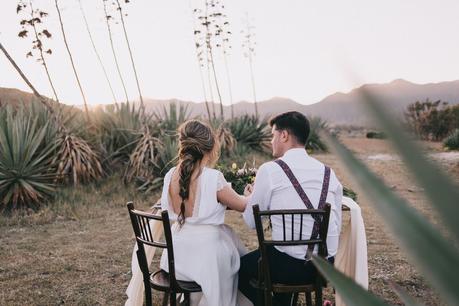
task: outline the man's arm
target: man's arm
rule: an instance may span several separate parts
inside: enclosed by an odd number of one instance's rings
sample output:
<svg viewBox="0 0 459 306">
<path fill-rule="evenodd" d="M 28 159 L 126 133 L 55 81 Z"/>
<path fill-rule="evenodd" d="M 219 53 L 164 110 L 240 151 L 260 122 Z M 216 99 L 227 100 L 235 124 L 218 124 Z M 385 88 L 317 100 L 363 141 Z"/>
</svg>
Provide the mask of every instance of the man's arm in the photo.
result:
<svg viewBox="0 0 459 306">
<path fill-rule="evenodd" d="M 258 169 L 254 184 L 253 191 L 249 198 L 246 208 L 243 214 L 243 218 L 245 222 L 249 227 L 253 229 L 255 228 L 255 224 L 252 206 L 258 204 L 261 210 L 265 210 L 269 209 L 272 190 L 270 173 L 268 167 L 270 166 L 265 163 Z"/>
</svg>

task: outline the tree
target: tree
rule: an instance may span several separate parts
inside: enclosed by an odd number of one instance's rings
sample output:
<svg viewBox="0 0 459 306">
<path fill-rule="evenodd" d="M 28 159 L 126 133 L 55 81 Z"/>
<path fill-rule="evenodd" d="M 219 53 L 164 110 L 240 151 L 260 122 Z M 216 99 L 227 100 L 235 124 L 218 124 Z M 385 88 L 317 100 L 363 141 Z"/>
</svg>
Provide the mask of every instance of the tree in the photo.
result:
<svg viewBox="0 0 459 306">
<path fill-rule="evenodd" d="M 43 26 L 43 19 L 47 17 L 48 13 L 42 10 L 33 8 L 32 0 L 27 2 L 20 0 L 16 10 L 17 14 L 27 16 L 20 21 L 21 29 L 17 36 L 21 38 L 28 38 L 29 29 L 33 29 L 33 35 L 34 39 L 32 42 L 32 49 L 25 55 L 28 57 L 36 58 L 36 61 L 42 64 L 48 79 L 49 83 L 54 95 L 56 101 L 59 102 L 59 100 L 53 81 L 51 77 L 45 57 L 45 54 L 51 55 L 53 50 L 44 48 L 44 40 L 52 38 L 52 34 Z M 28 9 L 28 14 L 25 10 Z"/>
<path fill-rule="evenodd" d="M 64 43 L 68 54 L 74 75 L 82 97 L 84 105 L 86 116 L 89 123 L 90 121 L 89 111 L 88 109 L 86 97 L 83 89 L 81 83 L 78 73 L 76 69 L 74 61 L 67 39 L 65 31 L 62 17 L 61 12 L 59 5 L 58 0 L 55 0 L 55 6 L 58 14 L 60 26 L 63 38 Z"/>
</svg>

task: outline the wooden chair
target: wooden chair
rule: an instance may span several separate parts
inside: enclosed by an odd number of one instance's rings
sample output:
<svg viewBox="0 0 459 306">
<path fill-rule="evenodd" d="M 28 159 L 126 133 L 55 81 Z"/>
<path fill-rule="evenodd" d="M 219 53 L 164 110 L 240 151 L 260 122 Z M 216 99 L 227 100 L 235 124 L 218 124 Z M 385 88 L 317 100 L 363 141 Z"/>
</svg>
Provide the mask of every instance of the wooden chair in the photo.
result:
<svg viewBox="0 0 459 306">
<path fill-rule="evenodd" d="M 298 294 L 304 292 L 307 306 L 312 306 L 312 292 L 315 292 L 315 306 L 322 306 L 322 287 L 326 287 L 326 281 L 317 271 L 317 276 L 313 284 L 304 284 L 292 285 L 272 283 L 270 274 L 269 261 L 267 250 L 268 246 L 318 245 L 318 255 L 324 258 L 327 258 L 328 252 L 326 242 L 331 206 L 327 203 L 323 210 L 298 209 L 292 210 L 280 210 L 260 211 L 258 204 L 253 206 L 253 210 L 261 257 L 258 263 L 258 279 L 251 280 L 251 285 L 258 289 L 260 293 L 259 299 L 264 301 L 264 305 L 268 306 L 272 306 L 272 293 L 293 293 L 292 305 L 296 305 L 298 300 Z M 262 223 L 262 217 L 277 216 L 281 216 L 283 224 L 283 240 L 272 240 L 266 239 Z M 308 237 L 304 240 L 302 231 L 304 215 L 315 215 L 322 216 L 320 224 L 319 236 L 312 240 Z M 300 220 L 300 228 L 299 239 L 295 239 L 294 234 L 294 220 Z M 286 222 L 288 219 L 292 223 L 290 236 L 286 232 Z M 305 261 L 307 255 L 305 253 Z"/>
<path fill-rule="evenodd" d="M 132 202 L 128 202 L 127 205 L 137 244 L 138 248 L 137 253 L 138 262 L 143 275 L 145 288 L 145 298 L 147 306 L 152 306 L 152 299 L 151 288 L 164 292 L 163 305 L 167 305 L 169 298 L 171 306 L 175 306 L 177 302 L 176 297 L 177 293 L 184 293 L 184 304 L 189 305 L 191 292 L 202 292 L 201 288 L 197 283 L 193 282 L 177 280 L 175 274 L 174 256 L 171 231 L 169 217 L 167 211 L 162 211 L 160 216 L 136 210 Z M 158 270 L 154 272 L 150 272 L 145 251 L 145 245 L 155 247 L 162 249 L 167 249 L 168 253 L 168 262 L 169 274 L 162 270 Z M 151 230 L 150 223 L 153 219 L 163 223 L 165 241 L 155 241 Z"/>
</svg>

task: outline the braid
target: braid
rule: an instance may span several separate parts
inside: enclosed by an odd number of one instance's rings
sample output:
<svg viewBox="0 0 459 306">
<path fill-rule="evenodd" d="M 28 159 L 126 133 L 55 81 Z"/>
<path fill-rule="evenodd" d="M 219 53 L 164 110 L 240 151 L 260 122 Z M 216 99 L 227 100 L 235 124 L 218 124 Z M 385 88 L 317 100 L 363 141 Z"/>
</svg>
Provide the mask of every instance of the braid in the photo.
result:
<svg viewBox="0 0 459 306">
<path fill-rule="evenodd" d="M 210 127 L 197 120 L 191 120 L 182 124 L 179 128 L 179 195 L 181 198 L 180 212 L 178 216 L 178 222 L 181 227 L 185 222 L 186 211 L 185 202 L 189 197 L 191 179 L 193 174 L 198 168 L 205 154 L 212 153 L 216 147 L 215 142 L 215 138 Z"/>
<path fill-rule="evenodd" d="M 181 201 L 180 212 L 178 216 L 178 221 L 181 227 L 185 221 L 185 201 L 189 196 L 191 177 L 197 165 L 196 160 L 193 155 L 187 154 L 182 160 L 180 164 L 180 170 L 179 187 L 180 189 L 179 194 L 182 200 Z"/>
</svg>

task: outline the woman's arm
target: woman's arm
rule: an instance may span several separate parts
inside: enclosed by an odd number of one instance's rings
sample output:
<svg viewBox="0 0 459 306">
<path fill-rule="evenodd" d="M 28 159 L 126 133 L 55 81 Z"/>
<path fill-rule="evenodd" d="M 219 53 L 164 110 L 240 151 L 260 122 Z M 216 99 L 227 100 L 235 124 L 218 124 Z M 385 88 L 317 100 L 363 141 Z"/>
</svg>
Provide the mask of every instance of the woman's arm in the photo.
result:
<svg viewBox="0 0 459 306">
<path fill-rule="evenodd" d="M 237 193 L 228 185 L 217 191 L 217 200 L 231 209 L 236 211 L 243 212 L 245 209 L 248 201 L 248 197 L 242 196 Z"/>
</svg>

